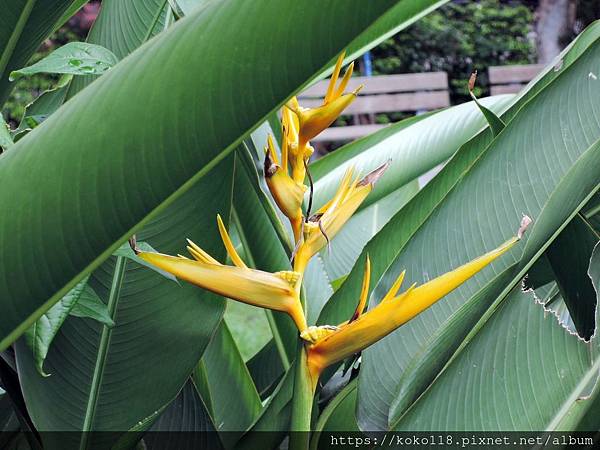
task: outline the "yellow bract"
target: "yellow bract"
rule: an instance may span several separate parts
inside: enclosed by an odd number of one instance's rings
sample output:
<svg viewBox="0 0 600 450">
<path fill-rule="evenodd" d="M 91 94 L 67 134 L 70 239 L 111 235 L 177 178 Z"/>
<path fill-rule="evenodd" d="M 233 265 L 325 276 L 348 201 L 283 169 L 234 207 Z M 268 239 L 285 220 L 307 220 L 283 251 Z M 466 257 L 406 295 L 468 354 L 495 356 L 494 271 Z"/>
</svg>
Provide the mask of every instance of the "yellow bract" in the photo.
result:
<svg viewBox="0 0 600 450">
<path fill-rule="evenodd" d="M 365 313 L 369 293 L 371 266 L 370 257 L 366 257 L 363 282 L 357 306 L 349 320 L 337 325 L 307 326 L 305 312 L 300 301 L 301 284 L 304 272 L 310 259 L 330 242 L 360 206 L 388 167 L 389 161 L 360 179 L 355 175 L 353 166 L 346 171 L 334 196 L 313 214 L 303 212 L 302 208 L 307 186 L 303 183 L 307 174 L 312 186 L 308 162 L 314 150 L 308 142 L 331 124 L 354 99 L 362 86 L 349 94 L 344 93 L 353 71 L 351 63 L 338 85 L 344 52 L 338 59 L 322 105 L 312 109 L 302 108 L 294 96 L 282 110 L 282 128 L 281 163 L 278 157 L 273 138 L 268 136 L 265 152 L 264 171 L 267 185 L 278 207 L 291 223 L 294 235 L 293 270 L 271 273 L 249 268 L 238 254 L 221 218 L 217 217 L 220 235 L 234 266 L 223 265 L 190 240 L 187 248 L 194 260 L 181 256 L 177 257 L 139 251 L 132 240 L 132 246 L 138 255 L 147 262 L 184 280 L 223 296 L 263 308 L 286 312 L 294 321 L 306 346 L 308 367 L 313 389 L 323 369 L 360 351 L 392 332 L 456 288 L 513 246 L 521 237 L 531 219 L 525 216 L 516 237 L 490 252 L 452 271 L 442 275 L 420 286 L 413 285 L 398 296 L 405 274 L 404 270 L 377 306 Z"/>
<path fill-rule="evenodd" d="M 403 272 L 386 297 L 378 305 L 366 313 L 353 320 L 340 324 L 337 331 L 330 333 L 308 346 L 308 364 L 314 383 L 323 369 L 356 353 L 378 341 L 411 319 L 459 286 L 512 247 L 520 238 L 514 237 L 494 250 L 452 271 L 442 275 L 418 287 L 414 285 L 398 296 L 394 297 L 404 276 Z M 367 264 L 366 278 L 369 272 Z"/>
<path fill-rule="evenodd" d="M 226 248 L 236 267 L 221 264 L 190 240 L 188 250 L 195 260 L 180 256 L 171 256 L 158 253 L 137 251 L 138 256 L 154 266 L 172 274 L 178 278 L 220 295 L 249 304 L 269 309 L 286 312 L 291 316 L 299 330 L 303 331 L 307 327 L 305 318 L 298 294 L 301 275 L 295 272 L 287 271 L 272 273 L 248 268 L 236 252 L 219 215 L 218 219 L 219 227 Z"/>
<path fill-rule="evenodd" d="M 287 107 L 293 111 L 297 117 L 298 131 L 298 148 L 303 149 L 306 144 L 332 124 L 341 114 L 355 99 L 358 93 L 364 86 L 360 86 L 351 93 L 347 94 L 343 93 L 349 81 L 353 71 L 353 63 L 350 64 L 337 88 L 336 86 L 345 54 L 344 51 L 338 58 L 337 62 L 328 86 L 327 92 L 322 105 L 315 108 L 303 108 L 297 104 L 297 101 L 288 103 Z"/>
<path fill-rule="evenodd" d="M 267 185 L 277 205 L 282 212 L 291 222 L 294 234 L 295 240 L 299 240 L 302 223 L 302 205 L 306 186 L 293 180 L 287 173 L 278 163 L 277 156 L 271 136 L 269 134 L 268 141 L 268 146 L 265 152 L 264 171 Z"/>
<path fill-rule="evenodd" d="M 347 170 L 334 197 L 316 212 L 304 225 L 303 241 L 299 245 L 295 258 L 295 270 L 303 271 L 311 257 L 323 248 L 339 231 L 354 213 L 372 190 L 374 185 L 388 167 L 388 162 L 373 171 L 360 180 L 353 178 L 353 168 Z"/>
</svg>

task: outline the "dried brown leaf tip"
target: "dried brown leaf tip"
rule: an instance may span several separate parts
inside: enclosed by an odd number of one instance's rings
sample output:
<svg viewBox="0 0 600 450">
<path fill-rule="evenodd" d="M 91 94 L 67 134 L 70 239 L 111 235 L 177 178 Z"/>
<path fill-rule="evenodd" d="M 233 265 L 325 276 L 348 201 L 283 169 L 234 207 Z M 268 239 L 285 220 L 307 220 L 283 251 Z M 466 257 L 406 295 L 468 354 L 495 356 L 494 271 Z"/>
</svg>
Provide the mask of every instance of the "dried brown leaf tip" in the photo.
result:
<svg viewBox="0 0 600 450">
<path fill-rule="evenodd" d="M 368 174 L 359 181 L 357 185 L 358 186 L 374 185 L 381 177 L 387 169 L 391 163 L 391 159 L 385 163 L 374 170 Z"/>
<path fill-rule="evenodd" d="M 517 234 L 517 239 L 521 239 L 528 227 L 533 221 L 528 215 L 523 215 Z"/>
<path fill-rule="evenodd" d="M 129 239 L 128 241 L 130 246 L 132 250 L 136 255 L 140 253 L 141 250 L 137 247 L 137 242 L 136 235 L 132 235 Z"/>
<path fill-rule="evenodd" d="M 477 75 L 477 70 L 476 70 L 474 71 L 473 71 L 470 77 L 468 82 L 468 86 L 469 92 L 472 92 L 474 89 L 476 81 Z"/>
</svg>

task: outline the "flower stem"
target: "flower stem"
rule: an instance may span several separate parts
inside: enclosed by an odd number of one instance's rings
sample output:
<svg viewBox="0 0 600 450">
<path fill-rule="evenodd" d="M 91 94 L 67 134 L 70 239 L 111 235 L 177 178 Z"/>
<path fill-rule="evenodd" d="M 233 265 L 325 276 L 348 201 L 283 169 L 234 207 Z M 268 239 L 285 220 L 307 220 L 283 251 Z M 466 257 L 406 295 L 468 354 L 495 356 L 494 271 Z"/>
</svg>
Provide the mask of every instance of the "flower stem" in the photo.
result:
<svg viewBox="0 0 600 450">
<path fill-rule="evenodd" d="M 289 450 L 308 450 L 310 437 L 312 412 L 314 393 L 315 392 L 307 364 L 307 354 L 304 345 L 300 339 L 298 346 L 298 353 L 295 368 L 295 372 L 294 387 L 292 403 L 291 428 Z"/>
</svg>

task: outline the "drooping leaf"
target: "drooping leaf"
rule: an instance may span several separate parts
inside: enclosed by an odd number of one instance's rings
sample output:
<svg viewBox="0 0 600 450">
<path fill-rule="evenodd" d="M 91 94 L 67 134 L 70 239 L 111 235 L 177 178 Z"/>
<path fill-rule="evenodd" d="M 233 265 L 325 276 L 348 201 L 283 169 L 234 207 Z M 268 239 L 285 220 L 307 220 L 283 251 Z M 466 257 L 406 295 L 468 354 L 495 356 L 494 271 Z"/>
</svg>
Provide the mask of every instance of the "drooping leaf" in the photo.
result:
<svg viewBox="0 0 600 450">
<path fill-rule="evenodd" d="M 5 348 L 84 276 L 97 267 L 130 235 L 196 184 L 255 126 L 322 67 L 345 45 L 366 29 L 394 4 L 390 1 L 364 4 L 335 1 L 325 5 L 303 4 L 286 0 L 286 4 L 213 2 L 181 21 L 164 34 L 148 42 L 67 103 L 0 158 L 0 173 L 4 188 L 0 193 L 0 208 L 16 212 L 2 220 L 0 235 L 4 237 L 2 267 L 11 277 L 10 282 L 0 283 L 0 293 L 6 312 L 0 320 L 0 348 Z M 25 209 L 12 206 L 25 200 L 12 194 L 19 191 L 43 207 Z M 307 38 L 290 42 L 285 38 L 290 28 L 305 30 Z M 24 267 L 33 267 L 40 256 L 48 263 L 33 275 Z M 255 29 L 267 29 L 277 22 L 271 33 L 256 33 Z M 345 23 L 334 35 L 329 32 L 337 23 Z M 38 250 L 35 255 L 28 251 L 33 246 Z M 249 100 L 234 103 L 233 98 Z"/>
<path fill-rule="evenodd" d="M 23 137 L 30 131 L 41 123 L 62 105 L 65 99 L 67 91 L 67 87 L 73 75 L 67 75 L 62 77 L 54 88 L 43 92 L 31 103 L 26 106 L 24 113 L 18 128 L 13 133 L 15 142 L 19 140 Z"/>
<path fill-rule="evenodd" d="M 34 356 L 37 370 L 41 376 L 50 376 L 44 372 L 43 365 L 51 344 L 58 331 L 81 296 L 88 282 L 88 276 L 82 280 L 58 302 L 34 323 L 25 333 L 25 339 Z"/>
<path fill-rule="evenodd" d="M 70 42 L 58 48 L 42 59 L 34 64 L 11 72 L 9 79 L 13 81 L 25 76 L 41 73 L 48 73 L 78 75 L 101 75 L 110 69 L 118 62 L 118 58 L 109 50 L 101 46 L 84 42 Z"/>
<path fill-rule="evenodd" d="M 77 317 L 86 317 L 97 321 L 110 328 L 115 325 L 114 321 L 110 316 L 106 305 L 98 296 L 89 285 L 86 284 L 79 298 L 71 310 L 70 315 Z"/>
</svg>

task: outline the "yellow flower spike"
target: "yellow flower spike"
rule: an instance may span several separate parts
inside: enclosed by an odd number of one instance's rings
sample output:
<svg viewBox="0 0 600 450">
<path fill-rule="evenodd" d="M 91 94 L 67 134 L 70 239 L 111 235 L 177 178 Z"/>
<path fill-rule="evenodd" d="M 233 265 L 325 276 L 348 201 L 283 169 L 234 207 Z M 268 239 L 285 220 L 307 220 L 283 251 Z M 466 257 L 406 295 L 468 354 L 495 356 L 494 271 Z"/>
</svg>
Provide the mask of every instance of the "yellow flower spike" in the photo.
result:
<svg viewBox="0 0 600 450">
<path fill-rule="evenodd" d="M 329 333 L 307 347 L 309 371 L 314 385 L 323 369 L 352 355 L 375 343 L 429 307 L 469 279 L 515 245 L 519 240 L 524 230 L 522 225 L 517 236 L 511 239 L 492 251 L 452 271 L 442 275 L 418 287 L 413 286 L 397 297 L 390 299 L 387 294 L 385 299 L 374 308 L 354 320 L 338 325 L 339 330 Z M 389 292 L 394 291 L 403 277 L 402 274 Z"/>
<path fill-rule="evenodd" d="M 293 180 L 285 171 L 271 160 L 270 153 L 268 150 L 265 155 L 264 168 L 265 178 L 268 187 L 277 205 L 282 212 L 291 222 L 296 243 L 300 238 L 302 226 L 302 205 L 304 198 L 304 194 L 306 190 L 306 186 Z"/>
<path fill-rule="evenodd" d="M 381 301 L 381 303 L 392 300 L 396 295 L 402 284 L 407 270 L 403 270 L 398 277 L 388 292 L 385 296 Z"/>
<path fill-rule="evenodd" d="M 194 260 L 150 252 L 144 252 L 137 250 L 137 255 L 150 264 L 172 274 L 178 278 L 215 293 L 244 303 L 269 309 L 285 312 L 291 316 L 300 331 L 306 330 L 307 326 L 302 307 L 296 292 L 296 286 L 300 279 L 300 275 L 293 272 L 283 272 L 271 273 L 243 267 L 237 267 L 211 263 L 204 260 Z"/>
<path fill-rule="evenodd" d="M 334 93 L 334 98 L 336 98 L 342 95 L 344 91 L 347 86 L 350 79 L 352 75 L 354 67 L 354 62 L 351 62 L 351 63 L 348 68 L 347 68 L 342 80 L 335 94 Z"/>
<path fill-rule="evenodd" d="M 338 57 L 336 64 L 332 73 L 332 77 L 331 77 L 329 82 L 327 91 L 324 100 L 324 104 L 329 103 L 334 97 L 335 91 L 335 86 L 337 82 L 339 76 L 345 55 L 345 51 L 343 51 Z"/>
<path fill-rule="evenodd" d="M 189 253 L 198 261 L 207 263 L 220 265 L 220 263 L 203 250 L 192 241 L 190 239 L 186 239 L 189 245 L 186 247 Z"/>
<path fill-rule="evenodd" d="M 220 235 L 227 251 L 227 252 L 235 266 L 242 268 L 247 268 L 246 264 L 243 261 L 237 252 L 222 221 L 221 216 L 217 213 L 217 221 Z"/>
<path fill-rule="evenodd" d="M 331 240 L 354 213 L 372 190 L 374 185 L 383 174 L 389 165 L 389 161 L 367 175 L 360 181 L 351 182 L 353 170 L 349 169 L 346 173 L 334 197 L 313 215 L 304 226 L 304 240 L 299 246 L 294 259 L 294 269 L 302 273 L 310 258 L 324 247 Z"/>
<path fill-rule="evenodd" d="M 351 93 L 342 95 L 321 106 L 310 109 L 292 106 L 287 106 L 297 115 L 299 123 L 299 131 L 298 146 L 302 149 L 306 146 L 308 142 L 319 134 L 333 123 L 341 114 L 355 99 L 363 86 L 361 85 Z"/>
<path fill-rule="evenodd" d="M 273 163 L 280 166 L 279 162 L 276 149 L 275 150 L 275 145 L 271 134 L 268 134 L 267 139 L 267 148 L 266 146 L 265 151 L 269 156 Z"/>
<path fill-rule="evenodd" d="M 370 259 L 367 253 L 364 271 L 363 280 L 359 302 L 349 322 L 353 322 L 354 320 L 358 319 L 363 312 L 367 301 L 370 283 L 370 278 L 371 268 Z"/>
</svg>

